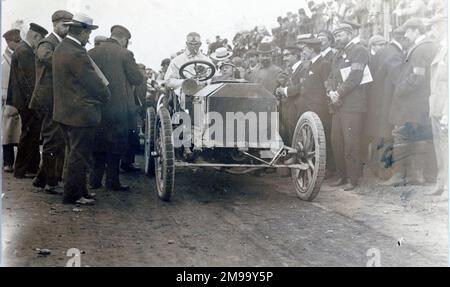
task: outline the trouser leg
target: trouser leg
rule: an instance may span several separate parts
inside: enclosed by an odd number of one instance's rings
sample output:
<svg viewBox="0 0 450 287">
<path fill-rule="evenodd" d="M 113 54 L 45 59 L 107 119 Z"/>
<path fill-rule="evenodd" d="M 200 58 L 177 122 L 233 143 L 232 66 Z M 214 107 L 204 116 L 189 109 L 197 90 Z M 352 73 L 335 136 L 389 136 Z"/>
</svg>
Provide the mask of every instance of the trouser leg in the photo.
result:
<svg viewBox="0 0 450 287">
<path fill-rule="evenodd" d="M 15 159 L 14 148 L 14 144 L 5 144 L 7 145 L 3 145 L 3 158 L 4 166 L 8 166 L 12 167 L 14 164 Z"/>
<path fill-rule="evenodd" d="M 436 157 L 438 172 L 436 183 L 439 188 L 443 188 L 448 185 L 447 179 L 448 175 L 448 136 L 446 132 L 441 129 L 440 118 L 432 117 L 431 119 L 432 125 L 433 139 L 434 149 Z"/>
<path fill-rule="evenodd" d="M 347 177 L 344 148 L 344 138 L 342 128 L 341 117 L 340 113 L 336 112 L 332 115 L 331 141 L 335 162 L 336 171 L 340 179 L 346 179 Z"/>
<path fill-rule="evenodd" d="M 345 164 L 346 166 L 347 175 L 350 179 L 352 184 L 356 185 L 358 181 L 362 174 L 363 167 L 361 157 L 361 146 L 362 122 L 362 113 L 342 113 L 341 116 L 342 129 L 344 142 Z"/>
<path fill-rule="evenodd" d="M 32 110 L 26 109 L 21 109 L 19 112 L 21 119 L 22 123 L 22 127 L 21 134 L 19 142 L 17 155 L 14 173 L 15 176 L 22 176 L 29 172 L 34 173 L 38 171 L 39 167 L 40 158 L 39 147 L 39 141 L 40 137 L 41 125 L 42 121 L 36 112 Z"/>
<path fill-rule="evenodd" d="M 58 123 L 54 122 L 52 112 L 42 112 L 40 116 L 42 119 L 42 130 L 41 132 L 43 141 L 42 150 L 42 163 L 38 173 L 38 179 L 47 184 L 51 186 L 56 186 L 58 182 L 57 167 L 57 161 L 58 157 L 61 157 L 61 153 L 63 152 L 64 140 L 61 129 Z"/>
<path fill-rule="evenodd" d="M 92 154 L 95 130 L 91 127 L 72 127 L 63 125 L 64 132 L 69 140 L 69 151 L 67 159 L 67 170 L 64 188 L 64 202 L 73 202 L 81 198 L 87 189 L 86 182 L 87 171 L 89 167 Z"/>
<path fill-rule="evenodd" d="M 119 173 L 119 168 L 121 155 L 114 154 L 110 153 L 109 152 L 106 156 L 106 176 L 105 185 L 108 187 L 116 186 L 120 185 Z"/>
<path fill-rule="evenodd" d="M 90 185 L 93 186 L 100 186 L 105 172 L 106 158 L 106 153 L 104 152 L 97 152 L 93 153 L 93 167 L 90 173 L 89 180 Z"/>
</svg>

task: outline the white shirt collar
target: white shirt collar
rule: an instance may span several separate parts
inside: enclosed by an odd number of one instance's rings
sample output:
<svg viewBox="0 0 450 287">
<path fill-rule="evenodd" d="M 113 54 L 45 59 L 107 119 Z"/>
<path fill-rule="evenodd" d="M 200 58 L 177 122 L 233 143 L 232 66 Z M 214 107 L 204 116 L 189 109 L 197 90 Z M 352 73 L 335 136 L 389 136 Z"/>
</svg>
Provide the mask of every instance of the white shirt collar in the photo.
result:
<svg viewBox="0 0 450 287">
<path fill-rule="evenodd" d="M 318 54 L 318 55 L 314 57 L 311 61 L 313 63 L 315 63 L 321 56 L 321 54 Z"/>
<path fill-rule="evenodd" d="M 426 38 L 426 35 L 422 35 L 420 36 L 416 39 L 414 43 L 417 44 L 418 44 Z"/>
<path fill-rule="evenodd" d="M 392 44 L 396 46 L 401 50 L 403 51 L 403 47 L 399 42 L 394 39 L 391 41 Z"/>
<path fill-rule="evenodd" d="M 324 57 L 329 53 L 332 51 L 330 46 L 329 48 L 328 46 L 328 48 L 321 52 L 321 55 Z"/>
<path fill-rule="evenodd" d="M 8 47 L 6 47 L 7 51 L 12 54 L 15 52 Z"/>
<path fill-rule="evenodd" d="M 299 61 L 292 66 L 292 72 L 295 72 L 302 62 L 302 60 Z"/>
<path fill-rule="evenodd" d="M 356 44 L 360 43 L 361 40 L 359 36 L 354 38 L 345 46 L 344 50 L 345 49 L 352 44 Z"/>
<path fill-rule="evenodd" d="M 62 40 L 62 38 L 57 34 L 53 31 L 52 33 L 58 40 L 60 43 Z"/>
<path fill-rule="evenodd" d="M 72 35 L 67 35 L 66 38 L 70 39 L 75 42 L 81 46 L 82 46 L 80 41 L 77 39 L 71 36 Z"/>
</svg>

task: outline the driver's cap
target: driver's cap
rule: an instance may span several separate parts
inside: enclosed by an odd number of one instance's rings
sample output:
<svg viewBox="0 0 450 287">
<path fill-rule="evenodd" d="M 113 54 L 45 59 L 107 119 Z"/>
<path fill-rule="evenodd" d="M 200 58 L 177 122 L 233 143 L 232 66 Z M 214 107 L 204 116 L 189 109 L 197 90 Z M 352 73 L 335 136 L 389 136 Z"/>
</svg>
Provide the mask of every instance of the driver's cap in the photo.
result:
<svg viewBox="0 0 450 287">
<path fill-rule="evenodd" d="M 188 43 L 197 44 L 195 43 L 200 43 L 201 41 L 201 39 L 200 34 L 199 34 L 196 32 L 192 32 L 190 33 L 186 36 L 186 40 Z"/>
</svg>

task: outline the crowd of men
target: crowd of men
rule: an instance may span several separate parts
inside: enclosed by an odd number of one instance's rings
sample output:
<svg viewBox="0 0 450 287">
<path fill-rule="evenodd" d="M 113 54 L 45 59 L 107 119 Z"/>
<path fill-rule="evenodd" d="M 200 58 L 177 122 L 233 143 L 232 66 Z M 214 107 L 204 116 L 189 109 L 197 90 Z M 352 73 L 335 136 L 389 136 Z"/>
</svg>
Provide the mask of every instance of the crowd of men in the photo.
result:
<svg viewBox="0 0 450 287">
<path fill-rule="evenodd" d="M 135 153 L 139 147 L 139 132 L 137 126 L 137 119 L 141 113 L 140 109 L 147 93 L 147 72 L 144 65 L 136 63 L 132 52 L 127 49 L 131 34 L 126 27 L 118 25 L 112 26 L 110 38 L 100 37 L 95 40 L 95 47 L 87 52 L 85 47 L 89 40 L 91 31 L 98 28 L 90 17 L 83 14 L 74 15 L 67 11 L 59 10 L 52 15 L 53 31 L 50 33 L 40 25 L 31 23 L 25 38 L 21 40 L 20 31 L 16 29 L 7 31 L 3 36 L 7 43 L 3 65 L 3 84 L 4 118 L 3 135 L 4 172 L 13 172 L 15 179 L 33 178 L 32 185 L 51 194 L 63 194 L 63 202 L 69 204 L 95 204 L 95 194 L 89 191 L 88 186 L 92 189 L 101 188 L 103 176 L 108 190 L 128 190 L 128 186 L 121 184 L 119 177 L 120 169 L 127 171 L 135 171 L 140 170 L 133 165 Z M 14 145 L 17 145 L 17 155 L 14 154 Z M 39 150 L 42 143 L 42 158 Z M 58 182 L 64 182 L 63 189 Z"/>
<path fill-rule="evenodd" d="M 63 202 L 70 204 L 95 204 L 95 195 L 88 190 L 101 188 L 104 176 L 106 189 L 123 191 L 129 189 L 119 181 L 120 170 L 135 171 L 134 156 L 139 144 L 137 123 L 142 114 L 143 103 L 155 104 L 162 88 L 178 90 L 183 84 L 178 68 L 190 60 L 210 61 L 216 65 L 218 71 L 213 80 L 241 79 L 262 85 L 278 98 L 281 123 L 281 137 L 290 146 L 297 120 L 305 111 L 313 111 L 319 116 L 324 127 L 327 147 L 327 177 L 336 179 L 329 185 L 353 191 L 359 184 L 365 165 L 374 164 L 375 175 L 386 180 L 384 185 L 424 184 L 430 166 L 426 164 L 433 152 L 429 149 L 430 143 L 434 144 L 434 160 L 436 186 L 431 195 L 442 195 L 447 189 L 448 109 L 447 42 L 445 38 L 447 17 L 443 13 L 427 19 L 411 17 L 391 31 L 389 43 L 383 36 L 373 35 L 366 42 L 360 35 L 360 25 L 352 19 L 339 19 L 316 25 L 319 21 L 306 20 L 301 9 L 298 16 L 288 15 L 289 24 L 287 34 L 283 33 L 285 19 L 280 20 L 280 29 L 275 28 L 272 35 L 265 29 L 256 29 L 252 37 L 240 35 L 233 40 L 234 48 L 218 37 L 214 43 L 210 43 L 206 55 L 200 48 L 202 44 L 200 33 L 192 32 L 186 36 L 186 48 L 162 61 L 159 73 L 136 62 L 128 46 L 131 34 L 127 28 L 117 25 L 112 26 L 110 37 L 95 36 L 95 47 L 87 52 L 85 48 L 92 31 L 98 28 L 89 16 L 60 10 L 52 15 L 53 30 L 50 34 L 42 27 L 32 22 L 24 40 L 20 38 L 20 30 L 9 30 L 3 36 L 7 43 L 3 65 L 3 136 L 4 172 L 12 172 L 17 179 L 33 177 L 32 185 L 53 194 L 63 194 Z M 323 5 L 309 8 L 322 12 Z M 17 157 L 13 154 L 17 144 Z M 42 158 L 39 150 L 42 143 Z"/>
<path fill-rule="evenodd" d="M 174 54 L 165 79 L 170 88 L 179 88 L 181 84 L 178 74 L 179 67 L 189 60 L 210 60 L 218 67 L 218 75 L 214 77 L 221 80 L 240 79 L 261 84 L 278 98 L 281 117 L 281 134 L 285 143 L 290 144 L 297 121 L 304 112 L 313 111 L 318 115 L 323 124 L 327 141 L 327 178 L 337 179 L 329 185 L 352 191 L 359 185 L 366 165 L 386 186 L 421 185 L 437 181 L 431 195 L 441 195 L 448 189 L 447 178 L 447 133 L 448 119 L 447 110 L 448 96 L 446 66 L 447 62 L 446 31 L 445 27 L 447 19 L 442 6 L 436 6 L 435 0 L 428 3 L 436 11 L 431 18 L 407 17 L 389 33 L 390 41 L 376 34 L 364 39 L 361 34 L 362 25 L 354 20 L 359 19 L 349 12 L 346 18 L 339 14 L 335 17 L 321 17 L 322 21 L 314 21 L 329 5 L 322 3 L 309 6 L 314 13 L 312 18 L 306 16 L 303 9 L 299 9 L 299 14 L 289 13 L 286 18 L 279 18 L 280 27 L 272 29 L 272 35 L 263 27 L 257 27 L 250 33 L 238 33 L 234 39 L 232 48 L 217 35 L 216 42 L 208 44 L 208 52 L 204 54 L 200 49 L 200 36 L 196 33 L 188 35 L 186 49 Z M 401 16 L 410 15 L 422 1 L 416 1 L 406 8 L 403 2 L 399 3 L 393 15 Z M 422 16 L 433 14 L 424 7 Z M 353 1 L 342 1 L 347 4 Z"/>
</svg>

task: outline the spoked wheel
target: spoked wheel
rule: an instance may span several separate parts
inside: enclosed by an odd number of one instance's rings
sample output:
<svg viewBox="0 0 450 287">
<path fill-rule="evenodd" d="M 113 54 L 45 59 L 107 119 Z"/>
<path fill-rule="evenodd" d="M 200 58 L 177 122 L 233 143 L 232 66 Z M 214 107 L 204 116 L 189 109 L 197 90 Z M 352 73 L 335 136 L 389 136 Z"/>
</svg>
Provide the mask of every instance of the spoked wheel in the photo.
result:
<svg viewBox="0 0 450 287">
<path fill-rule="evenodd" d="M 325 173 L 326 161 L 326 139 L 321 121 L 315 112 L 307 112 L 302 115 L 297 124 L 293 137 L 293 147 L 298 150 L 297 156 L 296 157 L 297 163 L 304 163 L 308 165 L 308 169 L 291 169 L 291 175 L 298 197 L 303 200 L 308 201 L 312 201 L 317 195 L 321 187 Z"/>
<path fill-rule="evenodd" d="M 155 127 L 156 113 L 154 107 L 149 107 L 146 112 L 145 143 L 145 150 L 144 157 L 145 163 L 144 168 L 145 174 L 152 178 L 155 174 L 155 163 L 154 158 L 150 155 L 155 149 Z"/>
<path fill-rule="evenodd" d="M 158 197 L 165 202 L 170 200 L 174 191 L 175 165 L 175 157 L 172 132 L 172 125 L 170 115 L 167 109 L 163 107 L 161 107 L 158 112 L 155 128 L 155 151 L 157 155 L 155 158 L 155 175 Z"/>
</svg>

